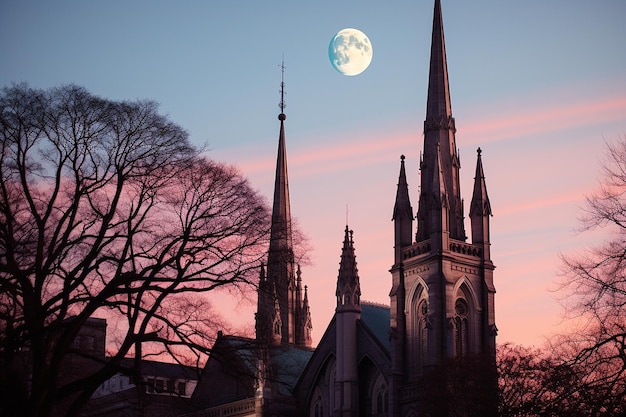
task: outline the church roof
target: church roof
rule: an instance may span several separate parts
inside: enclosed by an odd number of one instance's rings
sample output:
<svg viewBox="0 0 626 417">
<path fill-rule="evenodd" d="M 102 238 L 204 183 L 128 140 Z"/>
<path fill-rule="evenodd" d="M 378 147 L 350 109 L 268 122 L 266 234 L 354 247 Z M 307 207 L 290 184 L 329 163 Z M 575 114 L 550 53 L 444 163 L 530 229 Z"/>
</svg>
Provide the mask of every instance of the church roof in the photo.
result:
<svg viewBox="0 0 626 417">
<path fill-rule="evenodd" d="M 372 332 L 383 346 L 389 351 L 390 310 L 389 306 L 368 302 L 361 302 L 361 320 Z"/>
<path fill-rule="evenodd" d="M 194 367 L 176 363 L 172 363 L 141 359 L 141 372 L 142 376 L 162 377 L 169 379 L 173 379 L 198 380 L 198 370 Z M 122 367 L 131 369 L 135 364 L 135 358 L 123 358 L 120 365 Z"/>
<path fill-rule="evenodd" d="M 312 349 L 289 344 L 273 346 L 268 347 L 273 374 L 276 379 L 279 395 L 292 395 L 292 391 L 300 375 L 310 359 L 313 353 Z M 243 368 L 238 371 L 243 371 L 242 376 L 249 377 L 251 382 L 256 377 L 258 369 L 259 347 L 255 339 L 236 336 L 223 335 L 214 348 L 213 360 L 224 361 L 228 367 L 236 367 L 239 363 Z M 211 374 L 206 376 L 210 378 Z"/>
<path fill-rule="evenodd" d="M 313 350 L 299 347 L 292 345 L 286 345 L 284 346 L 275 346 L 270 349 L 270 353 L 273 367 L 278 377 L 278 390 L 280 395 L 292 395 L 296 384 L 302 372 L 313 354 Z"/>
</svg>

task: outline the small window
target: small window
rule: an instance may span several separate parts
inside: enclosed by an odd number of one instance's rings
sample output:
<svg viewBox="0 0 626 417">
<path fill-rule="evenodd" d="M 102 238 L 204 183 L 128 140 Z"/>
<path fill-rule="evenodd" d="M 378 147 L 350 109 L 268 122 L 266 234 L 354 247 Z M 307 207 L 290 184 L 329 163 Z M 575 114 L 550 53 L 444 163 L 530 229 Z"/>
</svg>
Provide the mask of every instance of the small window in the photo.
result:
<svg viewBox="0 0 626 417">
<path fill-rule="evenodd" d="M 156 379 L 158 380 L 155 380 L 155 391 L 159 393 L 164 392 L 165 384 L 164 380 L 160 379 Z"/>
<path fill-rule="evenodd" d="M 150 393 L 154 393 L 155 384 L 155 380 L 153 378 L 149 378 L 147 379 L 146 392 Z"/>
<path fill-rule="evenodd" d="M 84 336 L 84 349 L 88 351 L 93 351 L 95 347 L 95 337 L 91 335 L 86 335 L 88 336 Z"/>
<path fill-rule="evenodd" d="M 182 396 L 186 395 L 186 382 L 184 381 L 179 381 L 177 386 L 177 390 L 178 394 Z"/>
</svg>

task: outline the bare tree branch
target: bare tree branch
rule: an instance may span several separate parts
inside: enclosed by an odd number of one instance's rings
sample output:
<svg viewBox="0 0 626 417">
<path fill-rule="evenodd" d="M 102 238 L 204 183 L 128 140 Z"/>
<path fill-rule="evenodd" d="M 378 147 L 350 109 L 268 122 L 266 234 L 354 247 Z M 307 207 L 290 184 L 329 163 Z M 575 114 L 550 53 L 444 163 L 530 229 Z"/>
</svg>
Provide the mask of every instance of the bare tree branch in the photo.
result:
<svg viewBox="0 0 626 417">
<path fill-rule="evenodd" d="M 205 159 L 190 145 L 187 132 L 158 113 L 157 105 L 151 101 L 116 102 L 96 97 L 80 87 L 70 85 L 44 91 L 21 85 L 4 88 L 0 94 L 0 334 L 0 388 L 6 388 L 19 362 L 26 364 L 30 379 L 19 403 L 25 407 L 21 415 L 46 416 L 61 398 L 72 399 L 71 411 L 75 413 L 101 382 L 118 372 L 122 357 L 160 352 L 197 358 L 208 351 L 216 318 L 207 306 L 206 294 L 215 289 L 253 283 L 266 248 L 270 218 L 265 203 L 235 168 Z M 77 380 L 62 381 L 61 368 L 68 355 L 77 354 L 71 344 L 86 321 L 95 314 L 105 315 L 109 320 L 124 324 L 125 333 L 109 360 L 93 357 L 98 370 Z M 9 414 L 8 406 L 0 405 L 3 414 Z"/>
</svg>

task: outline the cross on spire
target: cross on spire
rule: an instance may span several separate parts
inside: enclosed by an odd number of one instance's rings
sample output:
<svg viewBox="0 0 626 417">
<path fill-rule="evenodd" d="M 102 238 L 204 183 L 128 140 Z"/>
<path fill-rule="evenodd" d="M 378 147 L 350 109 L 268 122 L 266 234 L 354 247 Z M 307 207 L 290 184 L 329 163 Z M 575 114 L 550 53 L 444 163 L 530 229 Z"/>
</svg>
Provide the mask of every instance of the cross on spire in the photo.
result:
<svg viewBox="0 0 626 417">
<path fill-rule="evenodd" d="M 281 70 L 281 75 L 280 94 L 280 98 L 279 107 L 281 110 L 281 115 L 285 114 L 284 113 L 284 108 L 285 110 L 286 106 L 284 98 L 285 92 L 284 74 L 285 70 L 284 55 L 283 53 L 283 58 L 281 63 L 279 66 Z"/>
</svg>

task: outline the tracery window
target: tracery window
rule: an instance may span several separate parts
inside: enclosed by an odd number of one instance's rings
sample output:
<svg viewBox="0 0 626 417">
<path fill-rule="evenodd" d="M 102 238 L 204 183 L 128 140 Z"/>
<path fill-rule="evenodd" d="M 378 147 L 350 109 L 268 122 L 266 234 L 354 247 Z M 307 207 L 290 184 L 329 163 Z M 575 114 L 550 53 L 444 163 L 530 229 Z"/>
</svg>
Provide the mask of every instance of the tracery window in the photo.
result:
<svg viewBox="0 0 626 417">
<path fill-rule="evenodd" d="M 329 407 L 331 412 L 337 405 L 335 400 L 339 397 L 339 393 L 335 391 L 338 388 L 336 384 L 336 364 L 334 362 L 330 372 L 329 381 Z"/>
<path fill-rule="evenodd" d="M 387 416 L 388 408 L 388 387 L 386 381 L 382 375 L 379 375 L 374 385 L 372 399 L 372 415 L 375 416 L 382 417 Z"/>
<path fill-rule="evenodd" d="M 428 351 L 427 347 L 428 343 L 428 328 L 427 324 L 428 308 L 428 304 L 427 300 L 423 299 L 420 303 L 418 307 L 418 316 L 419 320 L 418 324 L 419 342 L 419 349 L 418 354 L 419 362 L 419 366 L 422 367 L 425 365 Z"/>
<path fill-rule="evenodd" d="M 316 417 L 322 417 L 324 416 L 323 409 L 322 396 L 318 395 L 314 404 L 314 412 L 313 416 Z"/>
<path fill-rule="evenodd" d="M 463 298 L 458 298 L 455 303 L 455 340 L 456 354 L 459 357 L 469 355 L 469 332 L 468 311 L 469 311 L 467 303 Z"/>
<path fill-rule="evenodd" d="M 429 336 L 429 324 L 428 317 L 429 313 L 428 294 L 423 285 L 418 286 L 412 298 L 410 310 L 410 321 L 411 327 L 409 344 L 411 352 L 410 359 L 412 378 L 422 374 L 423 368 L 427 363 Z"/>
</svg>

